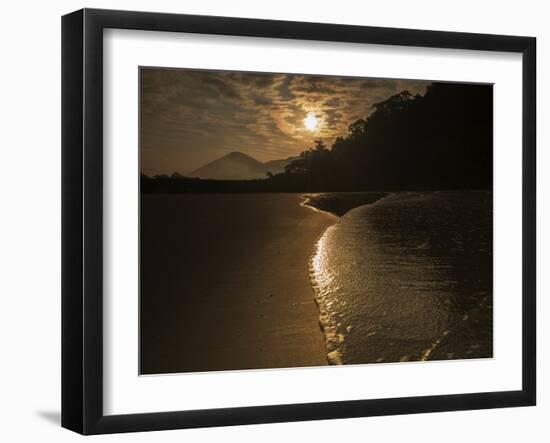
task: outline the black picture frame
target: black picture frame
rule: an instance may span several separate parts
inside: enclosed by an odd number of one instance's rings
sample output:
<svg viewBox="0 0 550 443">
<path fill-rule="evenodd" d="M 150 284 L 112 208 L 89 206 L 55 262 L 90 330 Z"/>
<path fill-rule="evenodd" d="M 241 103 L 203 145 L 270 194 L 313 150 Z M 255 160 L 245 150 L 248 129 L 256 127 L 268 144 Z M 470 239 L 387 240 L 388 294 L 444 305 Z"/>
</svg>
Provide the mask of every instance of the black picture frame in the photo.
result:
<svg viewBox="0 0 550 443">
<path fill-rule="evenodd" d="M 82 434 L 94 434 L 341 418 L 511 407 L 536 405 L 536 91 L 536 38 L 524 37 L 401 29 L 174 14 L 83 9 L 64 16 L 62 20 L 62 426 Z M 289 404 L 122 415 L 103 415 L 102 275 L 103 263 L 103 147 L 103 30 L 108 28 L 309 40 L 434 48 L 447 48 L 522 53 L 523 78 L 522 117 L 523 188 L 522 327 L 522 389 L 516 391 L 476 393 L 298 404 Z"/>
</svg>

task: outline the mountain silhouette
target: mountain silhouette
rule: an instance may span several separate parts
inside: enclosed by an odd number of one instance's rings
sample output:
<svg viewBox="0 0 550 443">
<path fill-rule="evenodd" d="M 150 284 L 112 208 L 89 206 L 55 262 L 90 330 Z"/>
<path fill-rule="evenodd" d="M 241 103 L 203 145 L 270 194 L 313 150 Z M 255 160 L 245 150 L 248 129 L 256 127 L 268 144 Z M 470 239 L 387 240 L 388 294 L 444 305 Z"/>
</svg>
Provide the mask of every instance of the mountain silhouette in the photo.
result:
<svg viewBox="0 0 550 443">
<path fill-rule="evenodd" d="M 234 180 L 242 180 L 266 178 L 267 171 L 273 174 L 283 172 L 285 166 L 294 158 L 275 160 L 263 163 L 242 152 L 234 151 L 197 169 L 186 175 L 190 177 L 195 177 L 203 179 Z"/>
</svg>

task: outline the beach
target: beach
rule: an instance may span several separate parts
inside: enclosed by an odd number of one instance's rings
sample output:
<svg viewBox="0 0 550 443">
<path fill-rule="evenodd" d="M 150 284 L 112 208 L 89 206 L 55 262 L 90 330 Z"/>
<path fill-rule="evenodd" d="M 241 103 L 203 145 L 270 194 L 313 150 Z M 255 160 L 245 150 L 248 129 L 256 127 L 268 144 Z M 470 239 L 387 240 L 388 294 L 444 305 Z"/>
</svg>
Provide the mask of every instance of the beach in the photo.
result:
<svg viewBox="0 0 550 443">
<path fill-rule="evenodd" d="M 140 373 L 145 374 L 315 366 L 327 365 L 325 341 L 319 325 L 319 316 L 308 272 L 308 266 L 317 241 L 328 227 L 336 223 L 338 217 L 300 205 L 303 200 L 300 194 L 154 194 L 141 196 L 141 208 Z"/>
<path fill-rule="evenodd" d="M 141 374 L 147 374 L 319 366 L 330 364 L 351 364 L 492 357 L 492 194 L 488 192 L 445 192 L 281 194 L 148 194 L 142 196 L 141 217 L 141 344 Z"/>
</svg>

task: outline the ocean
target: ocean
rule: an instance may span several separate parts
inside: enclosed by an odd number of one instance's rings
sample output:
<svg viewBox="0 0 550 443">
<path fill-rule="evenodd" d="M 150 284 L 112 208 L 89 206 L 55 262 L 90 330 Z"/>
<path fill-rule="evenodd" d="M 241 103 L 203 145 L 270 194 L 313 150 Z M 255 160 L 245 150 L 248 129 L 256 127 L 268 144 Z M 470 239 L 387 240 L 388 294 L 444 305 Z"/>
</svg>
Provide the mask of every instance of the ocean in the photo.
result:
<svg viewBox="0 0 550 443">
<path fill-rule="evenodd" d="M 408 361 L 480 358 L 491 358 L 493 354 L 492 231 L 492 192 L 478 191 L 460 192 L 410 192 L 392 193 L 374 203 L 352 209 L 326 230 L 318 242 L 310 263 L 310 275 L 320 314 L 320 321 L 325 337 L 328 359 L 331 364 L 357 364 Z"/>
</svg>

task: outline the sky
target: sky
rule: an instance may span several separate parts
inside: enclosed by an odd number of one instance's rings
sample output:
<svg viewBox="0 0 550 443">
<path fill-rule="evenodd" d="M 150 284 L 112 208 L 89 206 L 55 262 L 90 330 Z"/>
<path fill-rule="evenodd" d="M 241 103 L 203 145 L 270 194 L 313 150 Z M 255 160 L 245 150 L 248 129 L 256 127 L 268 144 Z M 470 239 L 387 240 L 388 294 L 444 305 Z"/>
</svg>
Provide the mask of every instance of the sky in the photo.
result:
<svg viewBox="0 0 550 443">
<path fill-rule="evenodd" d="M 141 171 L 148 175 L 179 173 L 188 173 L 232 151 L 240 151 L 262 162 L 296 156 L 302 151 L 312 147 L 314 140 L 321 138 L 329 148 L 336 137 L 346 135 L 348 126 L 359 118 L 366 118 L 372 110 L 372 105 L 404 90 L 422 95 L 430 82 L 426 81 L 281 74 L 154 68 L 140 68 L 140 137 Z"/>
</svg>

